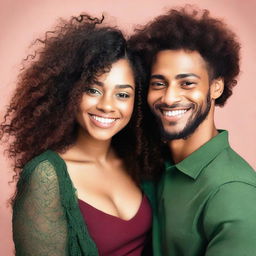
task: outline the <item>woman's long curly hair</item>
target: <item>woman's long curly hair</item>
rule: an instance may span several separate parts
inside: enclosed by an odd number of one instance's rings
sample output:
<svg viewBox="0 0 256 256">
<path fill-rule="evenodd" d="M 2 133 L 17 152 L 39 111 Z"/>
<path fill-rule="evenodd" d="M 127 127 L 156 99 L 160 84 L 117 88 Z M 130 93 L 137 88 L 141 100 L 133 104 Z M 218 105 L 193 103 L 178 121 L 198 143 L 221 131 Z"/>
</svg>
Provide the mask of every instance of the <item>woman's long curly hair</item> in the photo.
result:
<svg viewBox="0 0 256 256">
<path fill-rule="evenodd" d="M 130 122 L 125 128 L 113 137 L 112 144 L 117 153 L 123 160 L 132 177 L 137 181 L 143 176 L 147 176 L 147 172 L 138 167 L 139 157 L 136 153 L 141 151 L 142 144 L 140 140 L 142 135 L 141 126 L 141 87 L 143 75 L 141 64 L 136 55 L 131 55 L 122 32 L 114 27 L 107 26 L 103 23 L 103 19 L 93 18 L 88 15 L 84 14 L 77 17 L 73 17 L 68 21 L 62 20 L 54 31 L 48 31 L 44 39 L 36 39 L 42 46 L 36 52 L 31 61 L 25 60 L 26 67 L 19 76 L 17 87 L 0 127 L 0 139 L 9 138 L 8 156 L 14 161 L 14 179 L 17 179 L 25 164 L 37 155 L 48 149 L 60 152 L 64 151 L 75 142 L 77 133 L 77 124 L 75 117 L 85 87 L 93 83 L 98 76 L 110 70 L 112 64 L 118 60 L 124 58 L 128 59 L 133 69 L 136 83 L 135 109 Z"/>
</svg>

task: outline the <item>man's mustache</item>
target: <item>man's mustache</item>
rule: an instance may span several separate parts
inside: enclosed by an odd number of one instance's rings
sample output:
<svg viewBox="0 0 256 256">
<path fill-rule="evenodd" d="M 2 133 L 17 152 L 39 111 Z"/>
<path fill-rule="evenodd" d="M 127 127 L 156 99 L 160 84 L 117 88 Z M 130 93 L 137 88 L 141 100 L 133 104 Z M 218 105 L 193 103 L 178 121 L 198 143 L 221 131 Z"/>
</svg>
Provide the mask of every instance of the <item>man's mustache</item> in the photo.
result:
<svg viewBox="0 0 256 256">
<path fill-rule="evenodd" d="M 169 105 L 165 103 L 158 103 L 154 105 L 155 109 L 159 110 L 163 108 L 166 109 L 184 108 L 193 108 L 194 106 L 194 104 L 193 103 L 183 104 L 177 103 L 170 105 Z"/>
</svg>

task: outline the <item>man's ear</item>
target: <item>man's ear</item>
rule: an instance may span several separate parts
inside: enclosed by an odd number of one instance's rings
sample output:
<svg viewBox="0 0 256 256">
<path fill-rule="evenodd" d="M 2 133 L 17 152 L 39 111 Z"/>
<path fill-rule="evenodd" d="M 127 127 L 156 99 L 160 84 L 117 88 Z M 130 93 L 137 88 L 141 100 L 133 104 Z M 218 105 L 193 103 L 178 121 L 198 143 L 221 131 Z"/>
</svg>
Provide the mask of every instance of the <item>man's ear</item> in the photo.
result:
<svg viewBox="0 0 256 256">
<path fill-rule="evenodd" d="M 215 100 L 221 96 L 223 92 L 224 88 L 224 82 L 223 78 L 216 78 L 218 79 L 214 79 L 211 84 L 211 98 Z"/>
</svg>

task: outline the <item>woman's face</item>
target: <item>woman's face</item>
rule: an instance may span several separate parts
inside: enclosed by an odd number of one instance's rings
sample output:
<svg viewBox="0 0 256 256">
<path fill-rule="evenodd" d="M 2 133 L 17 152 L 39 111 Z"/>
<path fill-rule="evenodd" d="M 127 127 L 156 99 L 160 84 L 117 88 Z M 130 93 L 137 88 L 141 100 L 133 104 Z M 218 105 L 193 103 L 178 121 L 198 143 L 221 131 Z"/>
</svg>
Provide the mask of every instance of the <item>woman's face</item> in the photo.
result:
<svg viewBox="0 0 256 256">
<path fill-rule="evenodd" d="M 135 84 L 133 72 L 128 60 L 124 59 L 121 59 L 112 64 L 110 72 L 100 75 L 96 82 L 87 88 L 86 88 L 82 98 L 76 118 L 81 128 L 90 136 L 98 140 L 110 140 L 112 137 L 126 126 L 130 119 L 132 114 L 134 104 L 135 92 Z"/>
</svg>

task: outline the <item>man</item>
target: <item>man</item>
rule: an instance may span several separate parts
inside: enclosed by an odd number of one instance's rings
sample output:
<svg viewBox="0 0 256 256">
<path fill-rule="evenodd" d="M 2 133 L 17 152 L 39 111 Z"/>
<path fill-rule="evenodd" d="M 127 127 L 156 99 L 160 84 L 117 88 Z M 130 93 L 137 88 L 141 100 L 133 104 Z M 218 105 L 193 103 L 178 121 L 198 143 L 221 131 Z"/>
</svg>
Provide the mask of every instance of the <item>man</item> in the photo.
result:
<svg viewBox="0 0 256 256">
<path fill-rule="evenodd" d="M 162 138 L 166 143 L 170 153 L 165 163 L 165 170 L 157 186 L 157 206 L 153 229 L 153 243 L 154 255 L 171 256 L 251 256 L 256 255 L 256 175 L 251 167 L 236 153 L 229 146 L 227 131 L 216 129 L 214 121 L 214 112 L 215 106 L 223 106 L 227 99 L 232 93 L 232 89 L 236 82 L 236 78 L 239 73 L 239 52 L 240 46 L 234 34 L 219 20 L 210 17 L 209 12 L 192 9 L 183 8 L 178 10 L 170 10 L 167 14 L 157 18 L 142 29 L 137 31 L 130 39 L 130 45 L 142 59 L 149 76 L 147 101 L 160 127 Z M 146 122 L 145 126 L 150 127 L 154 121 L 151 119 L 151 124 Z M 150 136 L 154 137 L 155 133 Z"/>
</svg>

